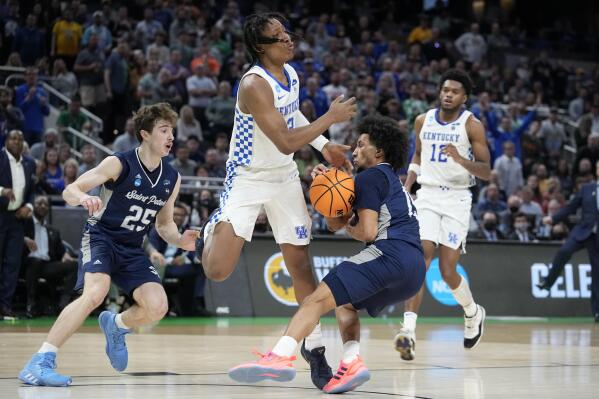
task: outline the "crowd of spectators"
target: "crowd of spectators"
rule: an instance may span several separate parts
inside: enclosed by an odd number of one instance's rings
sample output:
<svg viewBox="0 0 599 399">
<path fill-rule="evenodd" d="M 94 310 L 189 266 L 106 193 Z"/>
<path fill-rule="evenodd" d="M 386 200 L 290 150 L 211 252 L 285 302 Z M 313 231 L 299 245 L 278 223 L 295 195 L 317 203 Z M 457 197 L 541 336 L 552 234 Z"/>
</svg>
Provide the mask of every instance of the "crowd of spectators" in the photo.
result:
<svg viewBox="0 0 599 399">
<path fill-rule="evenodd" d="M 563 239 L 569 228 L 561 223 L 550 228 L 542 223 L 543 216 L 554 214 L 582 184 L 595 178 L 599 153 L 599 65 L 572 61 L 581 48 L 596 48 L 593 39 L 575 30 L 567 17 L 547 23 L 547 30 L 530 33 L 521 23 L 511 23 L 510 7 L 493 9 L 482 15 L 454 17 L 441 1 L 427 11 L 403 13 L 397 2 L 367 2 L 356 8 L 348 1 L 339 1 L 337 12 L 311 12 L 312 2 L 301 2 L 278 7 L 289 20 L 297 52 L 291 63 L 300 75 L 300 109 L 311 122 L 326 112 L 332 100 L 341 94 L 358 98 L 358 114 L 355 121 L 333 125 L 327 133 L 331 140 L 352 145 L 356 137 L 355 122 L 374 113 L 391 116 L 414 143 L 414 117 L 436 105 L 440 75 L 451 67 L 468 71 L 476 86 L 468 106 L 486 127 L 493 171 L 491 182 L 475 186 L 470 235 L 487 240 L 513 239 L 526 242 L 544 239 Z M 184 176 L 223 178 L 233 122 L 236 88 L 249 63 L 241 38 L 245 14 L 267 10 L 261 3 L 239 1 L 201 2 L 167 0 L 123 2 L 107 0 L 86 3 L 78 0 L 52 2 L 5 0 L 0 6 L 0 62 L 9 67 L 26 67 L 20 83 L 0 87 L 0 148 L 11 129 L 23 131 L 27 144 L 25 151 L 37 161 L 35 191 L 40 194 L 59 195 L 65 186 L 98 163 L 100 155 L 94 147 L 69 132 L 70 127 L 120 152 L 138 146 L 130 111 L 144 105 L 167 101 L 180 112 L 175 131 L 177 142 L 169 161 Z M 190 225 L 200 225 L 218 204 L 218 191 L 210 189 L 215 183 L 198 180 L 194 191 L 180 194 Z M 311 168 L 320 160 L 319 156 L 307 146 L 295 155 L 307 199 Z M 65 108 L 51 96 L 40 82 L 45 81 L 72 100 Z M 104 129 L 98 133 L 81 106 L 101 117 Z M 314 212 L 313 232 L 327 233 L 326 222 Z M 59 111 L 57 122 L 46 125 L 52 106 Z M 265 215 L 261 215 L 256 230 L 268 230 Z"/>
</svg>

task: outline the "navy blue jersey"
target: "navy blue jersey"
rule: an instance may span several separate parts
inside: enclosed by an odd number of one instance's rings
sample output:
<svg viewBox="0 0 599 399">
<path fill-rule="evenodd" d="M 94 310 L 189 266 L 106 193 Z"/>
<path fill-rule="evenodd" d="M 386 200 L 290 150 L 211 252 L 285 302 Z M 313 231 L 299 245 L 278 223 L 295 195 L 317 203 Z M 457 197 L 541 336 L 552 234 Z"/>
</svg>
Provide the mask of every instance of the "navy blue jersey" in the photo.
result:
<svg viewBox="0 0 599 399">
<path fill-rule="evenodd" d="M 179 176 L 178 172 L 163 159 L 160 164 L 157 178 L 154 182 L 149 178 L 141 163 L 138 154 L 139 148 L 126 152 L 113 154 L 121 161 L 122 171 L 117 180 L 106 182 L 102 187 L 100 196 L 104 207 L 88 219 L 86 229 L 93 233 L 103 233 L 115 242 L 129 246 L 141 246 L 144 237 L 154 223 L 156 215 L 166 203 L 172 194 Z"/>
<path fill-rule="evenodd" d="M 358 174 L 355 179 L 356 198 L 353 207 L 355 212 L 360 209 L 370 209 L 378 212 L 378 229 L 375 241 L 387 239 L 396 239 L 405 241 L 420 247 L 419 225 L 416 216 L 416 210 L 409 195 L 398 178 L 390 164 L 382 163 L 374 167 L 369 168 Z"/>
</svg>

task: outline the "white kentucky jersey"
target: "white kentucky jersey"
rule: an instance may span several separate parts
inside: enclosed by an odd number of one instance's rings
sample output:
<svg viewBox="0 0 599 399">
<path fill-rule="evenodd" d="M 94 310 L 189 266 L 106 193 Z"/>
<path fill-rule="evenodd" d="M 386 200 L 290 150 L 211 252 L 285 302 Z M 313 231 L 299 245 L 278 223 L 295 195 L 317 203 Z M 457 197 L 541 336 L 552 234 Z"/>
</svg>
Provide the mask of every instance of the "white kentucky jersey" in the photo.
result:
<svg viewBox="0 0 599 399">
<path fill-rule="evenodd" d="M 286 155 L 280 152 L 275 145 L 258 126 L 251 114 L 242 113 L 237 100 L 235 111 L 234 125 L 230 145 L 229 160 L 230 166 L 242 166 L 254 169 L 261 169 L 276 168 L 293 164 L 293 154 Z M 305 125 L 305 119 L 299 110 L 299 81 L 296 71 L 290 65 L 284 64 L 284 73 L 288 82 L 280 82 L 260 65 L 255 65 L 245 73 L 242 79 L 251 74 L 259 75 L 269 83 L 273 95 L 275 108 L 281 113 L 290 129 Z"/>
<path fill-rule="evenodd" d="M 417 180 L 420 185 L 440 186 L 458 189 L 467 188 L 475 184 L 475 178 L 462 166 L 458 164 L 450 157 L 441 151 L 449 144 L 453 144 L 457 149 L 460 155 L 470 160 L 474 160 L 471 144 L 466 129 L 466 122 L 473 113 L 464 109 L 460 115 L 455 121 L 448 123 L 439 120 L 439 109 L 431 109 L 426 113 L 424 122 L 419 137 L 421 142 L 420 173 Z"/>
</svg>

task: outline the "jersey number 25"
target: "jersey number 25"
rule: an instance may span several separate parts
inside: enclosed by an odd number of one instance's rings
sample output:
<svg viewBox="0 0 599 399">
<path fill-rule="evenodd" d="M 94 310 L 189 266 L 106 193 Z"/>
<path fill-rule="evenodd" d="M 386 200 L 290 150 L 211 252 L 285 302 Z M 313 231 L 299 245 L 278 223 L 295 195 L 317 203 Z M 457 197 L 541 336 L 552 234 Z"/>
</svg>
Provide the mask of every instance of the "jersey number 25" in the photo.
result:
<svg viewBox="0 0 599 399">
<path fill-rule="evenodd" d="M 129 210 L 129 212 L 134 214 L 125 217 L 121 225 L 121 227 L 125 228 L 131 231 L 141 231 L 150 223 L 152 218 L 156 215 L 157 211 L 152 209 L 144 209 L 137 205 L 132 205 Z"/>
</svg>

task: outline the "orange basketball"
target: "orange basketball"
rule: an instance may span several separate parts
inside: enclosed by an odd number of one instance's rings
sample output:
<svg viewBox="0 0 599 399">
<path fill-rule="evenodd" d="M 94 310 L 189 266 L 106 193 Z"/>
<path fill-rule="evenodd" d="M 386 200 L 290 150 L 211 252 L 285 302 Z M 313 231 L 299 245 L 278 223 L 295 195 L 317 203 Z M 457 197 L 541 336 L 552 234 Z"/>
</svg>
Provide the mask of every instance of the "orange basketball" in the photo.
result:
<svg viewBox="0 0 599 399">
<path fill-rule="evenodd" d="M 336 217 L 343 216 L 351 212 L 352 207 L 355 197 L 353 177 L 338 169 L 332 168 L 327 173 L 316 176 L 311 185 L 309 195 L 314 209 L 325 217 Z"/>
</svg>

